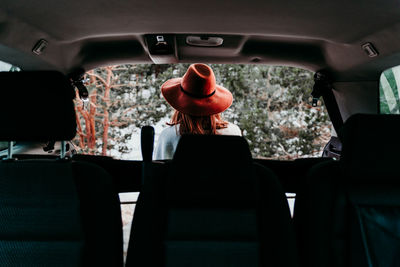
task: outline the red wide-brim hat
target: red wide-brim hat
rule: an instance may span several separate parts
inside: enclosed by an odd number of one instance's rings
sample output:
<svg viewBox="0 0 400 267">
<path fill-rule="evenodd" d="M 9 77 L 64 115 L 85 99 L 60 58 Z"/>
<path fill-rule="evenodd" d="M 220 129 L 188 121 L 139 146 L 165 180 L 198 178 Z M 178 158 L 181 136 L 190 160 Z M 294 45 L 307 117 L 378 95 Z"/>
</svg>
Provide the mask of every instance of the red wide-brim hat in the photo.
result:
<svg viewBox="0 0 400 267">
<path fill-rule="evenodd" d="M 168 80 L 161 86 L 161 90 L 162 94 L 168 103 L 175 109 L 184 114 L 195 116 L 207 116 L 220 113 L 222 112 L 231 106 L 233 99 L 232 94 L 225 88 L 216 84 L 214 73 L 208 65 L 202 64 L 192 64 L 182 78 L 176 78 Z"/>
</svg>

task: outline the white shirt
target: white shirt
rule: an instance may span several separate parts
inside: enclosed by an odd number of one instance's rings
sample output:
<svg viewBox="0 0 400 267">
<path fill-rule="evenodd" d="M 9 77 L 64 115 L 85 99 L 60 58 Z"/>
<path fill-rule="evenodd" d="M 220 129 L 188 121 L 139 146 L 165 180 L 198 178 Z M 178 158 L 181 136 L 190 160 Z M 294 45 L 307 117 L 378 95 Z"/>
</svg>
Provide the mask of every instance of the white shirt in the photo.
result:
<svg viewBox="0 0 400 267">
<path fill-rule="evenodd" d="M 159 160 L 172 159 L 178 143 L 180 138 L 179 131 L 179 125 L 174 125 L 176 126 L 171 126 L 163 130 L 159 136 L 157 145 L 155 153 L 155 160 Z M 225 135 L 242 136 L 240 128 L 236 124 L 229 123 L 227 128 L 217 129 L 217 135 Z"/>
</svg>

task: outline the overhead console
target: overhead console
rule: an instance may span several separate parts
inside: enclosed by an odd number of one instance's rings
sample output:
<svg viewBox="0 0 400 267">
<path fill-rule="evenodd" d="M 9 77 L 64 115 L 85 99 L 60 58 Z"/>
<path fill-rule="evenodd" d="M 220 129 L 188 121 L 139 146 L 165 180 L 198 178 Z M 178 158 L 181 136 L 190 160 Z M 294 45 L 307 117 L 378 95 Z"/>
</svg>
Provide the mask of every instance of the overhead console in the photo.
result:
<svg viewBox="0 0 400 267">
<path fill-rule="evenodd" d="M 176 46 L 176 40 L 174 35 L 157 34 L 153 35 L 145 35 L 145 41 L 148 49 L 149 55 L 152 60 L 155 64 L 165 64 L 176 63 L 178 62 L 178 58 Z"/>
<path fill-rule="evenodd" d="M 150 34 L 144 35 L 144 39 L 142 44 L 152 62 L 156 64 L 187 63 L 199 62 L 204 63 L 221 63 L 225 64 L 234 63 L 261 64 L 286 65 L 291 65 L 305 68 L 313 70 L 317 70 L 325 66 L 324 43 L 323 41 L 304 38 L 250 35 L 219 34 L 209 33 L 161 34 Z"/>
<path fill-rule="evenodd" d="M 181 62 L 220 62 L 218 61 L 228 62 L 237 57 L 237 56 L 246 40 L 243 36 L 235 35 L 194 34 L 150 34 L 144 36 L 145 44 L 151 60 L 156 64 L 167 64 Z"/>
</svg>

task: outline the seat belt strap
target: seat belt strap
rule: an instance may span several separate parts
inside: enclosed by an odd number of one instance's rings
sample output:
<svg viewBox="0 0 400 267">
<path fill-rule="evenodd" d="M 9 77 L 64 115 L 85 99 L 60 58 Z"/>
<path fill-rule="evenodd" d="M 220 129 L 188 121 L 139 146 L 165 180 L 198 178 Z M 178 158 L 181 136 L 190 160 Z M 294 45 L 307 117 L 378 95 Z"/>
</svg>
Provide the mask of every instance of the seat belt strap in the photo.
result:
<svg viewBox="0 0 400 267">
<path fill-rule="evenodd" d="M 314 83 L 313 90 L 311 94 L 313 98 L 312 102 L 312 106 L 315 107 L 317 106 L 317 103 L 320 97 L 322 97 L 324 101 L 326 107 L 331 121 L 336 132 L 339 132 L 343 125 L 343 120 L 333 92 L 333 88 L 332 83 L 326 73 L 320 71 L 315 73 L 314 78 Z"/>
</svg>

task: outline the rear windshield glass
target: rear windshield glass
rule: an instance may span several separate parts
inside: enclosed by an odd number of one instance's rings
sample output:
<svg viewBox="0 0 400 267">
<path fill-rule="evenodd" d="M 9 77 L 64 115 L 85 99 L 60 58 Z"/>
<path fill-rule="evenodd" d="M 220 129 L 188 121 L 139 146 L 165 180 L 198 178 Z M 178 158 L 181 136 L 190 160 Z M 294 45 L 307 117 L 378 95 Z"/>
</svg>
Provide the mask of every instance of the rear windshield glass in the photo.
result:
<svg viewBox="0 0 400 267">
<path fill-rule="evenodd" d="M 248 141 L 254 157 L 276 159 L 293 159 L 301 157 L 320 157 L 324 145 L 330 140 L 331 125 L 323 102 L 315 108 L 310 105 L 311 101 L 310 94 L 313 84 L 313 73 L 299 68 L 277 66 L 210 64 L 215 74 L 217 83 L 231 91 L 234 99 L 231 107 L 221 114 L 223 119 L 238 126 L 242 134 Z M 77 100 L 76 109 L 79 117 L 78 124 L 78 135 L 74 142 L 79 153 L 105 155 L 123 159 L 141 159 L 140 144 L 140 127 L 147 125 L 155 126 L 155 147 L 159 133 L 168 126 L 173 110 L 161 95 L 160 86 L 169 79 L 183 76 L 190 64 L 156 65 L 147 65 L 120 65 L 99 68 L 89 71 L 86 75 L 90 96 L 88 102 Z"/>
<path fill-rule="evenodd" d="M 388 69 L 381 74 L 380 81 L 380 95 L 379 93 L 380 99 L 380 112 L 383 114 L 400 114 L 400 99 L 399 95 L 400 83 L 400 66 L 399 66 Z"/>
</svg>

